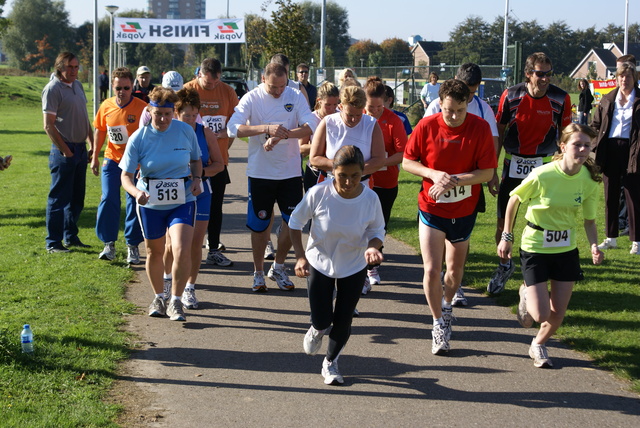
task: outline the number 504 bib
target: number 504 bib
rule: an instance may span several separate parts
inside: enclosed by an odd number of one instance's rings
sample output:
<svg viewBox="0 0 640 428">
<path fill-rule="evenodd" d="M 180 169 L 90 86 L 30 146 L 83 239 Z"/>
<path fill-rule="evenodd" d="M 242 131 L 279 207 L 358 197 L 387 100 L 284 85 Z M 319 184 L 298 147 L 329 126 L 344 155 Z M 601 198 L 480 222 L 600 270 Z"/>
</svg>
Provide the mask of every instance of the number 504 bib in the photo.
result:
<svg viewBox="0 0 640 428">
<path fill-rule="evenodd" d="M 150 179 L 148 184 L 149 198 L 149 203 L 155 205 L 184 204 L 186 200 L 185 188 L 183 179 Z"/>
</svg>

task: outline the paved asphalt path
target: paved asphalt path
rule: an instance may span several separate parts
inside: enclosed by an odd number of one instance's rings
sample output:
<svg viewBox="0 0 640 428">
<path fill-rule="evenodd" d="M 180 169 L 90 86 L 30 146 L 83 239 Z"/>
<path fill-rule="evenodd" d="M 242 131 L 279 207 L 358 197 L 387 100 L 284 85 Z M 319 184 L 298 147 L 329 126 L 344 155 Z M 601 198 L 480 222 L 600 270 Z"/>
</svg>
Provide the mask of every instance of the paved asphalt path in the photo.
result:
<svg viewBox="0 0 640 428">
<path fill-rule="evenodd" d="M 354 320 L 351 339 L 339 361 L 346 383 L 340 387 L 324 385 L 320 372 L 326 342 L 318 356 L 305 356 L 301 340 L 309 326 L 309 313 L 305 281 L 292 275 L 296 288 L 294 292 L 282 292 L 268 279 L 269 291 L 265 295 L 251 292 L 252 270 L 249 235 L 245 222 L 247 192 L 245 172 L 246 144 L 238 140 L 231 150 L 230 172 L 233 182 L 227 189 L 222 240 L 234 265 L 226 268 L 203 265 L 196 289 L 201 307 L 187 312 L 186 324 L 145 315 L 153 295 L 143 267 L 136 267 L 139 280 L 128 287 L 128 298 L 140 308 L 135 315 L 128 317 L 128 329 L 136 334 L 139 348 L 124 365 L 115 390 L 126 392 L 124 425 L 146 427 L 222 427 L 245 426 L 286 427 L 312 426 L 409 427 L 417 426 L 622 427 L 640 426 L 640 397 L 628 391 L 628 385 L 592 365 L 586 357 L 553 340 L 549 347 L 556 369 L 535 369 L 527 351 L 535 330 L 522 329 L 508 308 L 496 306 L 493 300 L 474 290 L 466 290 L 470 306 L 454 310 L 452 348 L 447 357 L 431 355 L 431 319 L 421 287 L 422 270 L 420 257 L 408 246 L 389 238 L 385 244 L 386 264 L 380 269 L 383 281 L 357 305 L 363 316 Z"/>
</svg>

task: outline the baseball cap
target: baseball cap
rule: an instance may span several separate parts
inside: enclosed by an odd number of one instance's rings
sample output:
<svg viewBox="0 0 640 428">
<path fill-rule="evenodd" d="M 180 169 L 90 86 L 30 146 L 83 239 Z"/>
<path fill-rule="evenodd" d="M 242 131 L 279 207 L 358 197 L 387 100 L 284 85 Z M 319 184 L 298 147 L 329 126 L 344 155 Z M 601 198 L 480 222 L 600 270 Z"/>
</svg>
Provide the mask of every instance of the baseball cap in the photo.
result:
<svg viewBox="0 0 640 428">
<path fill-rule="evenodd" d="M 169 71 L 164 74 L 162 81 L 162 86 L 166 88 L 170 88 L 176 91 L 182 89 L 183 85 L 183 77 L 176 71 Z"/>
<path fill-rule="evenodd" d="M 146 66 L 140 66 L 137 70 L 137 76 L 147 73 L 151 73 L 150 69 Z"/>
</svg>

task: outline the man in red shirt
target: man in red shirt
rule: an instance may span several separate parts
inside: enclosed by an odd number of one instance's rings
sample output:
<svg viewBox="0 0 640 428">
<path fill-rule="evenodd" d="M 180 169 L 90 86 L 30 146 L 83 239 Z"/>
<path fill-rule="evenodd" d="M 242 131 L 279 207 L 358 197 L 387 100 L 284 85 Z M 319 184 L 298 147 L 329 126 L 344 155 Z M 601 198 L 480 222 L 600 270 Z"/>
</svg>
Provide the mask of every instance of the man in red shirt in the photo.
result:
<svg viewBox="0 0 640 428">
<path fill-rule="evenodd" d="M 419 237 L 424 266 L 423 285 L 428 303 L 434 319 L 432 353 L 440 355 L 448 351 L 451 334 L 452 309 L 451 302 L 462 279 L 469 238 L 475 224 L 477 203 L 481 190 L 481 183 L 491 180 L 497 164 L 492 135 L 488 123 L 479 117 L 467 114 L 467 106 L 470 93 L 467 85 L 458 80 L 448 80 L 442 84 L 439 94 L 441 103 L 441 112 L 421 120 L 412 133 L 404 152 L 403 167 L 406 171 L 423 178 L 422 189 L 418 195 L 419 215 Z M 447 254 L 444 294 L 440 277 L 445 246 Z"/>
<path fill-rule="evenodd" d="M 501 97 L 497 117 L 499 137 L 498 157 L 502 146 L 505 150 L 505 158 L 498 196 L 496 245 L 500 242 L 509 194 L 513 189 L 519 185 L 532 169 L 550 161 L 557 150 L 558 137 L 564 128 L 571 123 L 571 101 L 567 92 L 549 83 L 553 70 L 551 60 L 541 51 L 529 56 L 525 63 L 525 81 L 505 90 Z M 487 287 L 489 293 L 500 293 L 515 270 L 515 263 L 510 259 L 501 259 Z"/>
</svg>

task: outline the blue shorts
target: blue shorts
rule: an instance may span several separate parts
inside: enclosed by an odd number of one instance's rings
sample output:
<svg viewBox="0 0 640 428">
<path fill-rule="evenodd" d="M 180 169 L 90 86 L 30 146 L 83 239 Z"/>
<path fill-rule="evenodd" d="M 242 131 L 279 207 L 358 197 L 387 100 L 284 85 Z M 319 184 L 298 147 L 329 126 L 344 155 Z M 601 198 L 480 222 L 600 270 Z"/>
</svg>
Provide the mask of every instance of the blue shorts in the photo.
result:
<svg viewBox="0 0 640 428">
<path fill-rule="evenodd" d="M 205 189 L 205 191 L 198 195 L 197 198 L 196 217 L 196 221 L 207 221 L 210 219 L 211 203 L 212 196 L 211 191 L 211 187 L 208 179 L 202 182 Z"/>
<path fill-rule="evenodd" d="M 475 224 L 477 213 L 474 213 L 468 216 L 455 219 L 449 219 L 433 215 L 429 213 L 419 210 L 419 218 L 421 222 L 427 226 L 444 232 L 446 239 L 452 243 L 464 242 L 469 239 Z"/>
<path fill-rule="evenodd" d="M 249 198 L 247 210 L 247 227 L 251 230 L 259 233 L 265 231 L 268 227 L 272 216 L 274 205 L 277 202 L 284 221 L 288 223 L 291 214 L 297 205 L 302 199 L 302 178 L 300 177 L 278 180 L 261 179 L 248 177 L 248 190 Z"/>
<path fill-rule="evenodd" d="M 145 208 L 144 206 L 137 205 L 138 216 L 141 226 L 143 235 L 145 239 L 152 240 L 162 238 L 166 233 L 166 229 L 176 224 L 186 224 L 193 227 L 195 222 L 196 201 L 191 201 L 170 210 L 161 210 Z"/>
</svg>

